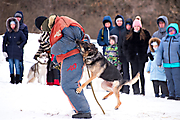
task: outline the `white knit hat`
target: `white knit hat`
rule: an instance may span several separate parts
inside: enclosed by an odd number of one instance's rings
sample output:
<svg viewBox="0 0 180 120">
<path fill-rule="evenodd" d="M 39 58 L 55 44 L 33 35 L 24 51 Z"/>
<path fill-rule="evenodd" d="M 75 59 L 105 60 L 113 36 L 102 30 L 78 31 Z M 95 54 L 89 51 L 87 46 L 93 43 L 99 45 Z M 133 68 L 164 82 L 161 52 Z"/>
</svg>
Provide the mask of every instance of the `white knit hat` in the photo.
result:
<svg viewBox="0 0 180 120">
<path fill-rule="evenodd" d="M 156 42 L 152 42 L 151 45 L 158 45 L 158 43 Z"/>
<path fill-rule="evenodd" d="M 15 21 L 11 21 L 10 24 L 11 26 L 11 24 L 15 24 Z"/>
</svg>

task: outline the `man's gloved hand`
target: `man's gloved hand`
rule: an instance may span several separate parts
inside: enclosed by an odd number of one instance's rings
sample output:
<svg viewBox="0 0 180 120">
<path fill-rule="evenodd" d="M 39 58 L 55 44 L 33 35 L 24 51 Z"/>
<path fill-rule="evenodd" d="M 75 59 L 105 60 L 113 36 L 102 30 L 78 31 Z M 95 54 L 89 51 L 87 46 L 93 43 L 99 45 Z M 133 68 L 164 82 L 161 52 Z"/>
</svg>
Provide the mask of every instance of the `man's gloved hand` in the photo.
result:
<svg viewBox="0 0 180 120">
<path fill-rule="evenodd" d="M 50 69 L 54 68 L 60 70 L 61 68 L 61 64 L 53 62 L 51 62 L 50 65 Z M 49 69 L 49 71 L 50 71 L 50 70 Z"/>
<path fill-rule="evenodd" d="M 154 59 L 153 55 L 152 55 L 150 51 L 148 54 L 148 58 L 149 57 L 152 62 Z"/>
<path fill-rule="evenodd" d="M 4 57 L 7 58 L 8 56 L 9 55 L 5 52 L 3 52 Z"/>
</svg>

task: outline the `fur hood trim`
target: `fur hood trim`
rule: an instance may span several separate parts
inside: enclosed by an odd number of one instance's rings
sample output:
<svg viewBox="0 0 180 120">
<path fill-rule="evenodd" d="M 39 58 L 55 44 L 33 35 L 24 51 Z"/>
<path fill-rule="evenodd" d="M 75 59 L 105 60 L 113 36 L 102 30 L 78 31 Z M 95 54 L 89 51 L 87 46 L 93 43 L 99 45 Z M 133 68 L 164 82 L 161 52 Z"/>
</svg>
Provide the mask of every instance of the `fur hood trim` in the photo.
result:
<svg viewBox="0 0 180 120">
<path fill-rule="evenodd" d="M 155 37 L 153 39 L 152 37 L 149 41 L 149 47 L 151 52 L 155 52 L 155 50 L 154 50 L 152 45 L 151 44 L 151 43 L 156 42 L 157 42 L 158 46 L 159 46 L 161 41 L 160 40 L 159 38 Z"/>
<path fill-rule="evenodd" d="M 10 22 L 13 21 L 15 22 L 15 26 L 14 31 L 17 32 L 19 31 L 19 22 L 15 17 L 11 17 L 7 19 L 6 23 L 6 27 L 8 31 L 8 32 L 12 32 L 13 31 L 11 27 L 10 26 Z"/>
</svg>

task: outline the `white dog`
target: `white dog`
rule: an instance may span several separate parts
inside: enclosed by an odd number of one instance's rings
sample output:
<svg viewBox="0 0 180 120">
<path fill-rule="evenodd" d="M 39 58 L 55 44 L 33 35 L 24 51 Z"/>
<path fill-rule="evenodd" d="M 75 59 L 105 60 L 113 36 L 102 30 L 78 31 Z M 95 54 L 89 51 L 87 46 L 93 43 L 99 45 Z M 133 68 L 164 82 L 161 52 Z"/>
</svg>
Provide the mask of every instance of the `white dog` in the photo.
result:
<svg viewBox="0 0 180 120">
<path fill-rule="evenodd" d="M 44 85 L 46 85 L 46 81 L 47 77 L 46 78 L 47 72 L 47 65 L 49 58 L 48 59 L 48 55 L 45 51 L 44 53 L 41 53 L 39 57 L 37 57 L 38 62 L 33 65 L 30 69 L 27 77 L 28 78 L 28 82 L 26 83 L 31 83 L 35 81 L 36 77 L 38 79 L 38 83 L 40 83 Z"/>
</svg>

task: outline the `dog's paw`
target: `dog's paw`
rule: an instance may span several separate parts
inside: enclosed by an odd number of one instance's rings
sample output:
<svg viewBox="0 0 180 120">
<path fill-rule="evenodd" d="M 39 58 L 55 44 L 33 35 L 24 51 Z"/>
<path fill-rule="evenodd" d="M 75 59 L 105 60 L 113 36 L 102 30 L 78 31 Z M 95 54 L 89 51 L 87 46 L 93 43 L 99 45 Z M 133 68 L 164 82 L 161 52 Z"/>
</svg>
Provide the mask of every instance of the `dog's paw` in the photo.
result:
<svg viewBox="0 0 180 120">
<path fill-rule="evenodd" d="M 121 104 L 121 102 L 118 102 L 118 103 L 115 108 L 115 110 L 119 110 L 118 109 Z"/>
<path fill-rule="evenodd" d="M 80 87 L 76 89 L 76 93 L 79 93 L 77 94 L 81 93 L 82 89 L 81 87 Z"/>
</svg>

